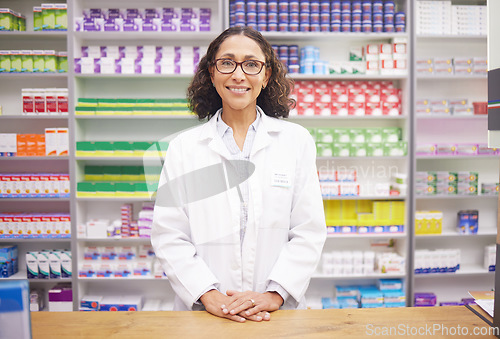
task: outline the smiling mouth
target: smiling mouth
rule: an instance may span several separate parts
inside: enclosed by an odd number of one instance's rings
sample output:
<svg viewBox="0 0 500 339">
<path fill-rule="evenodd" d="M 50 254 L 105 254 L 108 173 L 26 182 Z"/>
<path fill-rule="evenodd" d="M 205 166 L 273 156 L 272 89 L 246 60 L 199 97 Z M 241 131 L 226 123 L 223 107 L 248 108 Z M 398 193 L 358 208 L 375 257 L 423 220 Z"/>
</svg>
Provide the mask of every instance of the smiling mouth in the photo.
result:
<svg viewBox="0 0 500 339">
<path fill-rule="evenodd" d="M 250 90 L 250 88 L 237 88 L 225 87 L 232 92 L 237 93 L 244 93 Z"/>
</svg>

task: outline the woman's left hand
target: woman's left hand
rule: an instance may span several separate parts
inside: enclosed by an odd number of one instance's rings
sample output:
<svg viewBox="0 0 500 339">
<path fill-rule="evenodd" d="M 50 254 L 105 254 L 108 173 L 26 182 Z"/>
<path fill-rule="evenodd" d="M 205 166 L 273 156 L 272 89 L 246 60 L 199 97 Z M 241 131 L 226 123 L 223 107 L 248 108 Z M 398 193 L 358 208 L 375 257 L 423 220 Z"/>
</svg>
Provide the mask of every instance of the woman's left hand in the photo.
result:
<svg viewBox="0 0 500 339">
<path fill-rule="evenodd" d="M 282 298 L 277 292 L 269 292 L 261 293 L 250 291 L 240 292 L 228 289 L 227 294 L 230 298 L 231 296 L 229 305 L 223 305 L 223 314 L 237 314 L 242 313 L 248 316 L 251 316 L 263 311 L 271 312 L 279 309 L 279 307 L 284 303 Z"/>
</svg>

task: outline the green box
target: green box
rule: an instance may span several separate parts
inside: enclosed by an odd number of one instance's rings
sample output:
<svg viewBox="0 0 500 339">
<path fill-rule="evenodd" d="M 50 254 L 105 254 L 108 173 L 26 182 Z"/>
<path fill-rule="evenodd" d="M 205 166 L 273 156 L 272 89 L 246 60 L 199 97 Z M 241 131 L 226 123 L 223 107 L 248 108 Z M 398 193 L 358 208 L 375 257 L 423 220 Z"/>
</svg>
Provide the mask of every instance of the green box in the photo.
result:
<svg viewBox="0 0 500 339">
<path fill-rule="evenodd" d="M 98 107 L 110 107 L 115 108 L 117 103 L 117 99 L 111 98 L 99 98 L 98 100 L 97 98 L 97 103 Z"/>
<path fill-rule="evenodd" d="M 20 15 L 19 19 L 18 20 L 18 30 L 21 31 L 26 31 L 26 17 L 24 15 Z"/>
<path fill-rule="evenodd" d="M 382 142 L 393 142 L 393 143 L 397 142 L 401 140 L 401 128 L 397 127 L 388 127 L 386 128 L 382 128 Z"/>
<path fill-rule="evenodd" d="M 333 156 L 332 146 L 331 143 L 324 143 L 318 142 L 320 143 L 316 143 L 317 155 L 319 157 L 328 157 Z"/>
<path fill-rule="evenodd" d="M 77 141 L 76 144 L 76 151 L 91 152 L 95 152 L 95 143 L 91 141 Z"/>
<path fill-rule="evenodd" d="M 140 166 L 121 166 L 122 179 L 125 181 L 139 181 L 142 176 L 142 171 Z"/>
<path fill-rule="evenodd" d="M 365 143 L 351 143 L 350 146 L 350 156 L 355 157 L 366 157 L 367 155 L 367 148 Z"/>
<path fill-rule="evenodd" d="M 33 19 L 34 31 L 40 31 L 42 30 L 43 20 L 42 11 L 42 7 L 38 6 L 34 6 L 36 7 L 33 7 Z"/>
<path fill-rule="evenodd" d="M 10 72 L 11 68 L 11 62 L 10 55 L 10 51 L 0 51 L 0 73 Z"/>
<path fill-rule="evenodd" d="M 333 156 L 338 157 L 349 157 L 350 155 L 350 144 L 348 143 L 334 143 L 332 144 Z"/>
<path fill-rule="evenodd" d="M 365 137 L 365 129 L 363 128 L 350 128 L 349 131 L 350 138 L 350 142 L 355 143 L 364 143 L 366 142 Z"/>
<path fill-rule="evenodd" d="M 90 107 L 97 107 L 98 105 L 98 99 L 90 98 L 78 98 L 78 104 L 77 102 L 78 107 L 85 107 L 83 106 Z"/>
<path fill-rule="evenodd" d="M 174 98 L 170 99 L 154 99 L 154 105 L 158 107 L 188 107 L 188 101 L 187 99 L 177 98 Z"/>
<path fill-rule="evenodd" d="M 329 143 L 333 142 L 333 138 L 332 129 L 330 128 L 316 128 L 316 141 L 320 143 Z"/>
<path fill-rule="evenodd" d="M 22 51 L 11 51 L 10 54 L 10 60 L 11 66 L 10 71 L 13 72 L 21 72 L 22 67 L 21 52 Z"/>
<path fill-rule="evenodd" d="M 58 30 L 67 30 L 67 4 L 54 4 L 55 8 L 55 29 Z"/>
<path fill-rule="evenodd" d="M 56 9 L 54 5 L 52 4 L 42 4 L 42 21 L 43 19 L 42 28 L 44 30 L 54 30 L 55 28 L 55 17 Z"/>
<path fill-rule="evenodd" d="M 14 17 L 13 11 L 7 8 L 0 8 L 0 31 L 10 31 L 14 30 Z"/>
<path fill-rule="evenodd" d="M 22 51 L 21 52 L 21 72 L 29 72 L 29 73 L 33 72 L 33 60 L 32 51 L 28 50 L 24 50 Z"/>
<path fill-rule="evenodd" d="M 45 68 L 45 60 L 44 53 L 46 53 L 42 50 L 34 50 L 32 51 L 33 65 L 33 72 L 44 72 Z"/>
<path fill-rule="evenodd" d="M 121 166 L 103 166 L 103 179 L 107 181 L 123 181 L 122 178 Z"/>
<path fill-rule="evenodd" d="M 131 153 L 131 155 L 133 151 L 132 148 L 132 144 L 131 142 L 123 141 L 114 141 L 112 145 L 114 149 L 115 152 L 124 152 Z"/>
<path fill-rule="evenodd" d="M 104 180 L 103 171 L 103 166 L 85 166 L 84 171 L 84 180 L 87 181 L 102 181 Z"/>
<path fill-rule="evenodd" d="M 155 99 L 136 99 L 136 106 L 143 107 L 154 107 L 155 105 Z"/>
<path fill-rule="evenodd" d="M 92 182 L 78 182 L 77 185 L 77 192 L 96 192 L 96 183 Z"/>
<path fill-rule="evenodd" d="M 56 52 L 53 50 L 45 50 L 43 55 L 44 59 L 44 72 L 49 72 L 54 73 L 58 70 Z"/>
<path fill-rule="evenodd" d="M 75 115 L 95 115 L 96 111 L 96 107 L 92 107 L 78 106 L 75 109 Z"/>
<path fill-rule="evenodd" d="M 115 185 L 116 192 L 119 193 L 127 195 L 133 195 L 135 192 L 135 183 L 127 182 L 116 182 Z"/>
<path fill-rule="evenodd" d="M 382 129 L 380 128 L 366 128 L 364 129 L 365 135 L 365 142 L 370 143 L 381 143 L 382 141 Z"/>
<path fill-rule="evenodd" d="M 94 141 L 96 153 L 97 152 L 102 152 L 109 153 L 111 156 L 114 151 L 113 145 L 112 142 L 108 141 Z"/>
<path fill-rule="evenodd" d="M 405 156 L 407 153 L 407 143 L 405 142 L 399 141 L 401 142 L 387 142 L 383 143 L 384 149 L 384 155 L 387 156 Z"/>
<path fill-rule="evenodd" d="M 57 58 L 58 72 L 61 73 L 67 73 L 68 71 L 68 61 L 67 52 L 58 52 L 57 54 Z"/>
<path fill-rule="evenodd" d="M 345 128 L 333 128 L 332 130 L 334 143 L 335 142 L 338 143 L 347 143 L 351 142 L 350 136 L 349 129 Z"/>
<path fill-rule="evenodd" d="M 137 99 L 117 99 L 116 102 L 116 106 L 119 107 L 132 107 L 136 106 Z"/>
<path fill-rule="evenodd" d="M 96 190 L 98 193 L 102 193 L 107 194 L 116 192 L 115 182 L 99 182 L 97 183 L 95 183 Z"/>
<path fill-rule="evenodd" d="M 382 143 L 369 142 L 365 144 L 366 148 L 366 155 L 369 156 L 383 156 L 384 154 L 384 148 Z"/>
</svg>

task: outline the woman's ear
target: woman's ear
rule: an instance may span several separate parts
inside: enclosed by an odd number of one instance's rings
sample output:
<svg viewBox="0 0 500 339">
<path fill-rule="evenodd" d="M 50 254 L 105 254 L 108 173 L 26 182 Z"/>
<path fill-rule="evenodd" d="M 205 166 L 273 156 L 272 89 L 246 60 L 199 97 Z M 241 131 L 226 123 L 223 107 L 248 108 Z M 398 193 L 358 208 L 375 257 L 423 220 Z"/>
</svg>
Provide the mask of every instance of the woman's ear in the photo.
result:
<svg viewBox="0 0 500 339">
<path fill-rule="evenodd" d="M 210 75 L 210 79 L 211 79 L 213 85 L 214 77 L 214 66 L 209 66 L 208 69 Z"/>
<path fill-rule="evenodd" d="M 272 69 L 271 69 L 267 67 L 266 66 L 265 79 L 263 83 L 263 88 L 267 87 L 268 83 L 272 73 Z"/>
</svg>

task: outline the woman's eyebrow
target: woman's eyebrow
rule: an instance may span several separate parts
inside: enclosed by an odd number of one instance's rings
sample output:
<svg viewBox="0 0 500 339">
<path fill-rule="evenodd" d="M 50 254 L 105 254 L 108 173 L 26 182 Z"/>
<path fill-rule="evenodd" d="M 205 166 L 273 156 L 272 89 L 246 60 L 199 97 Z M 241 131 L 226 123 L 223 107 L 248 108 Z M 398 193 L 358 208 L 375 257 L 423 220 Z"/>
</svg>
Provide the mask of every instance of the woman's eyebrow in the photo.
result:
<svg viewBox="0 0 500 339">
<path fill-rule="evenodd" d="M 221 54 L 221 58 L 225 58 L 226 57 L 234 59 L 235 57 L 235 55 L 231 53 L 226 53 L 222 55 Z M 245 54 L 244 59 L 259 59 L 254 55 L 246 55 Z"/>
</svg>

